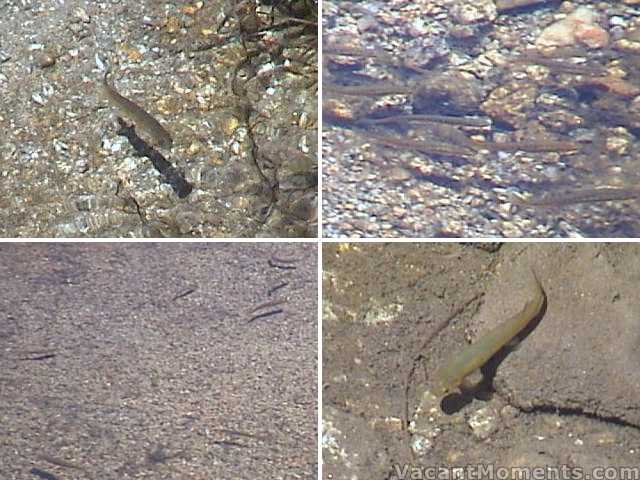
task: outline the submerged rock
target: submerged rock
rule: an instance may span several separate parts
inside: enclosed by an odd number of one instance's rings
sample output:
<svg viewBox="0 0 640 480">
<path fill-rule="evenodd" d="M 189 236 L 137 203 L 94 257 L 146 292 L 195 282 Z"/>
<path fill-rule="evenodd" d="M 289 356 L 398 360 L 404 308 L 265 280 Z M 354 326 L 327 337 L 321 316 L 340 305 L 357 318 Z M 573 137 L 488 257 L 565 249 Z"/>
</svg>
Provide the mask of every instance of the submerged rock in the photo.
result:
<svg viewBox="0 0 640 480">
<path fill-rule="evenodd" d="M 413 100 L 414 113 L 428 112 L 458 115 L 477 112 L 487 93 L 483 83 L 474 76 L 467 73 L 453 70 L 431 75 L 420 82 Z"/>
<path fill-rule="evenodd" d="M 481 1 L 470 2 L 462 1 L 457 3 L 452 7 L 451 12 L 452 17 L 455 22 L 465 25 L 483 22 L 493 22 L 497 16 L 497 9 L 493 0 L 479 0 Z"/>
<path fill-rule="evenodd" d="M 509 125 L 514 128 L 524 128 L 532 112 L 535 108 L 535 104 L 536 98 L 539 92 L 539 88 L 534 82 L 526 81 L 513 80 L 495 88 L 483 103 L 481 109 L 485 114 L 502 123 Z"/>
<path fill-rule="evenodd" d="M 598 13 L 586 6 L 581 6 L 568 15 L 564 18 L 550 25 L 544 29 L 536 41 L 536 45 L 543 48 L 568 46 L 579 44 L 595 49 L 605 47 L 609 42 L 609 34 L 597 23 L 598 19 Z"/>
</svg>

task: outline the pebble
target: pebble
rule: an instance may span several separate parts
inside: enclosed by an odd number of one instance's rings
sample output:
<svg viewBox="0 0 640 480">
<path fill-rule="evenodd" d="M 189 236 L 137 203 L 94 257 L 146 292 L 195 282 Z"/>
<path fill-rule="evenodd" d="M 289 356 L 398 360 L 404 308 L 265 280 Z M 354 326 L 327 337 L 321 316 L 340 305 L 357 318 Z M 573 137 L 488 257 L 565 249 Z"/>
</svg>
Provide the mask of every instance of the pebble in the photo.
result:
<svg viewBox="0 0 640 480">
<path fill-rule="evenodd" d="M 48 50 L 44 50 L 37 55 L 35 60 L 37 65 L 41 68 L 45 68 L 54 65 L 56 61 L 56 58 L 52 51 Z"/>
<path fill-rule="evenodd" d="M 618 16 L 614 16 L 609 19 L 609 24 L 612 26 L 618 26 L 622 27 L 626 26 L 627 22 L 626 21 L 623 17 Z"/>
<path fill-rule="evenodd" d="M 408 180 L 413 177 L 412 176 L 411 172 L 405 168 L 398 166 L 394 166 L 387 171 L 387 177 L 392 181 L 402 182 Z"/>
<path fill-rule="evenodd" d="M 587 78 L 581 83 L 584 85 L 590 85 L 600 87 L 612 93 L 612 94 L 627 98 L 633 98 L 640 95 L 640 88 L 622 78 L 611 76 L 599 77 Z"/>
<path fill-rule="evenodd" d="M 461 1 L 454 5 L 451 10 L 452 17 L 455 21 L 464 25 L 485 22 L 491 22 L 497 18 L 497 9 L 493 0 L 480 0 L 473 2 Z"/>
<path fill-rule="evenodd" d="M 42 96 L 40 94 L 36 93 L 34 93 L 31 98 L 35 103 L 39 105 L 44 106 L 46 103 Z"/>
<path fill-rule="evenodd" d="M 606 140 L 606 148 L 609 153 L 620 155 L 628 154 L 631 148 L 633 142 L 633 138 L 629 131 L 623 127 L 616 127 L 610 131 L 611 135 Z"/>
</svg>

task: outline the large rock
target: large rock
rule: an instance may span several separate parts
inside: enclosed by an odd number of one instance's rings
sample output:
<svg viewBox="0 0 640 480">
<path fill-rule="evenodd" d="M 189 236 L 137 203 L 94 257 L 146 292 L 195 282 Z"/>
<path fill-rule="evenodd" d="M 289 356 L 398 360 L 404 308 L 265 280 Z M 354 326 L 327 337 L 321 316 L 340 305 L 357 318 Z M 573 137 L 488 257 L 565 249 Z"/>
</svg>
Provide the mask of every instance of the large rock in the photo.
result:
<svg viewBox="0 0 640 480">
<path fill-rule="evenodd" d="M 590 8 L 582 5 L 564 18 L 550 25 L 544 29 L 536 41 L 537 46 L 543 48 L 571 46 L 571 45 L 580 44 L 592 49 L 603 48 L 609 43 L 609 36 L 606 30 L 598 25 L 598 14 Z"/>
</svg>

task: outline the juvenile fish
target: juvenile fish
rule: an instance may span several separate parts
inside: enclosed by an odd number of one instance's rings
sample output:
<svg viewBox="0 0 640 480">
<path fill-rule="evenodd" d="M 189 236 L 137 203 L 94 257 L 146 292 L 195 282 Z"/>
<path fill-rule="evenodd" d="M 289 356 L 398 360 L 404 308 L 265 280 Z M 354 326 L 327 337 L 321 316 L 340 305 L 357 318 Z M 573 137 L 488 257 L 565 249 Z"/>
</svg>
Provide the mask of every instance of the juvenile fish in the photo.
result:
<svg viewBox="0 0 640 480">
<path fill-rule="evenodd" d="M 143 109 L 130 100 L 121 95 L 107 81 L 108 70 L 105 74 L 101 83 L 101 89 L 104 96 L 121 114 L 133 122 L 142 131 L 149 135 L 155 144 L 163 148 L 170 148 L 173 142 L 172 138 L 168 132 L 159 122 Z"/>
<path fill-rule="evenodd" d="M 460 385 L 464 378 L 482 366 L 496 353 L 507 344 L 520 332 L 526 327 L 528 323 L 539 315 L 546 301 L 546 295 L 539 281 L 532 271 L 533 281 L 533 290 L 531 299 L 527 302 L 519 313 L 506 320 L 491 330 L 474 343 L 455 355 L 447 359 L 441 367 L 434 373 L 430 390 L 434 395 L 439 397 L 451 392 Z"/>
<path fill-rule="evenodd" d="M 76 470 L 85 471 L 85 468 L 76 464 L 67 461 L 63 459 L 59 458 L 46 454 L 41 454 L 40 457 L 43 460 L 51 464 L 62 467 Z"/>
<path fill-rule="evenodd" d="M 455 125 L 472 127 L 485 128 L 491 127 L 492 123 L 491 119 L 487 118 L 469 117 L 460 117 L 431 114 L 414 114 L 410 115 L 398 115 L 380 118 L 370 119 L 362 119 L 357 121 L 358 124 L 370 124 L 401 123 L 405 122 L 409 123 L 430 122 L 441 123 L 449 125 Z"/>
<path fill-rule="evenodd" d="M 331 84 L 323 85 L 323 91 L 348 96 L 364 96 L 382 95 L 409 94 L 415 92 L 415 87 L 404 85 L 397 85 L 390 83 L 381 83 L 379 84 L 368 85 L 348 86 L 333 85 Z"/>
<path fill-rule="evenodd" d="M 606 187 L 600 187 L 598 188 L 563 191 L 548 194 L 544 197 L 532 198 L 528 200 L 517 200 L 513 202 L 518 205 L 525 206 L 563 206 L 584 203 L 632 200 L 640 197 L 640 189 L 636 188 Z"/>
<path fill-rule="evenodd" d="M 271 301 L 265 302 L 255 307 L 248 312 L 249 314 L 253 314 L 261 310 L 263 310 L 267 308 L 278 306 L 287 303 L 287 299 L 276 299 Z"/>
<path fill-rule="evenodd" d="M 464 158 L 468 158 L 473 156 L 475 152 L 469 148 L 457 145 L 434 142 L 430 142 L 415 140 L 408 138 L 399 138 L 387 135 L 374 135 L 367 132 L 362 136 L 368 136 L 372 142 L 390 147 L 396 147 L 418 151 L 430 155 L 438 155 Z"/>
<path fill-rule="evenodd" d="M 475 142 L 478 149 L 485 149 L 491 151 L 497 151 L 510 152 L 521 151 L 534 153 L 555 152 L 574 152 L 579 149 L 579 145 L 573 141 L 557 140 L 543 140 L 539 141 L 504 142 Z"/>
</svg>

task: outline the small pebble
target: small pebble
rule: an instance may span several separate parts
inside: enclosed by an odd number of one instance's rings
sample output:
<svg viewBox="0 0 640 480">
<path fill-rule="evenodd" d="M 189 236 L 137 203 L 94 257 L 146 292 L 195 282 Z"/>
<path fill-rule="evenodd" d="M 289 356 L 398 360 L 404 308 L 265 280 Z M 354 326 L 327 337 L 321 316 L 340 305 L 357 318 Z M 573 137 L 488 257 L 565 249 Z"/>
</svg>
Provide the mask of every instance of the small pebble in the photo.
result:
<svg viewBox="0 0 640 480">
<path fill-rule="evenodd" d="M 50 50 L 44 50 L 37 55 L 35 59 L 37 67 L 44 68 L 54 65 L 56 61 L 56 58 Z"/>
</svg>

